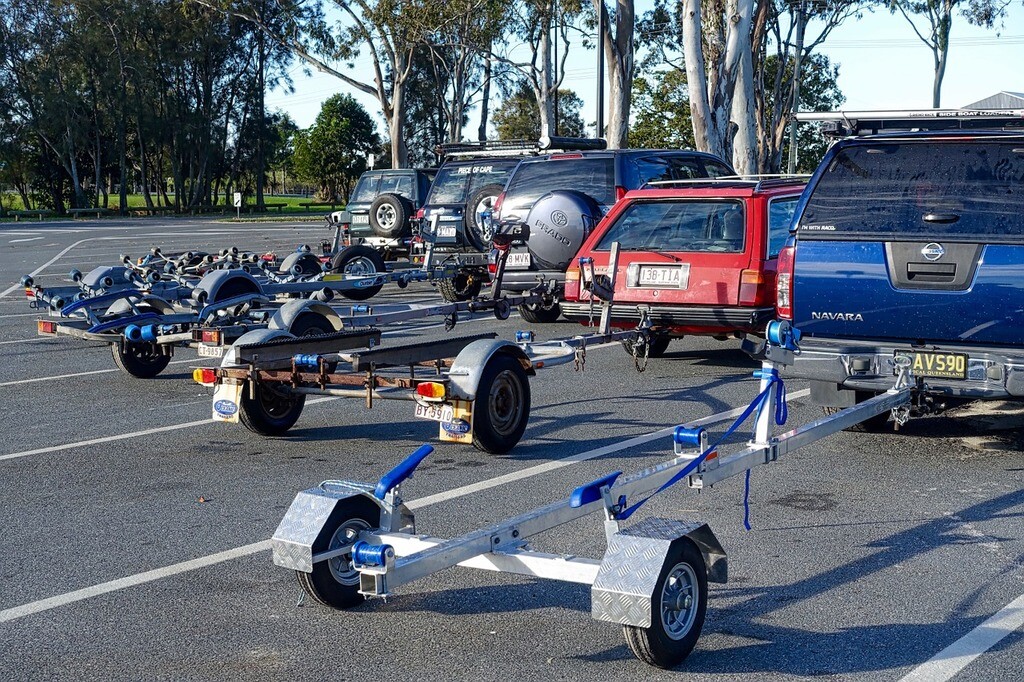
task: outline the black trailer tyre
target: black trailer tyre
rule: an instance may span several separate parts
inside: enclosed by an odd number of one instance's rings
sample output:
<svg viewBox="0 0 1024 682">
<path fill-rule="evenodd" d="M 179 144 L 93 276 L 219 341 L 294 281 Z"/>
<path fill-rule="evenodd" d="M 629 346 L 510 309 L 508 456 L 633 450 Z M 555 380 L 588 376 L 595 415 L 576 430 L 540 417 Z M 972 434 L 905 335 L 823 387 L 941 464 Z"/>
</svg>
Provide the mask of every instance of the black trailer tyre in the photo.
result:
<svg viewBox="0 0 1024 682">
<path fill-rule="evenodd" d="M 298 421 L 304 407 L 305 395 L 292 395 L 265 383 L 257 383 L 251 387 L 247 385 L 243 387 L 239 403 L 239 417 L 242 424 L 255 433 L 266 436 L 282 436 Z"/>
<path fill-rule="evenodd" d="M 472 194 L 466 203 L 465 214 L 465 223 L 467 231 L 467 237 L 472 245 L 481 252 L 490 248 L 490 244 L 493 237 L 493 229 L 481 219 L 484 213 L 493 209 L 495 201 L 504 189 L 503 185 L 495 183 L 484 186 Z"/>
<path fill-rule="evenodd" d="M 702 554 L 692 542 L 685 539 L 676 543 L 670 551 L 654 588 L 651 626 L 647 628 L 632 626 L 623 626 L 626 642 L 632 652 L 639 660 L 653 666 L 666 669 L 676 667 L 691 653 L 701 633 L 705 618 L 707 603 L 707 581 L 706 568 Z"/>
<path fill-rule="evenodd" d="M 368 276 L 386 271 L 386 266 L 384 260 L 376 250 L 363 244 L 348 247 L 336 254 L 332 262 L 332 272 L 344 274 L 350 276 Z M 342 290 L 342 295 L 352 300 L 367 300 L 381 291 L 383 284 L 363 289 Z"/>
<path fill-rule="evenodd" d="M 334 528 L 325 528 L 325 534 L 330 540 L 322 547 L 313 546 L 315 552 L 338 550 L 349 550 L 327 560 L 314 563 L 312 573 L 296 571 L 297 580 L 302 589 L 317 603 L 339 609 L 347 609 L 360 605 L 366 598 L 358 592 L 359 574 L 352 564 L 351 548 L 357 540 L 360 532 L 378 528 L 380 521 L 380 507 L 364 497 L 353 497 L 338 502 L 328 522 Z"/>
<path fill-rule="evenodd" d="M 336 331 L 334 326 L 324 315 L 311 311 L 305 311 L 294 320 L 289 327 L 288 331 L 295 336 L 299 337 L 328 334 Z"/>
<path fill-rule="evenodd" d="M 134 377 L 145 379 L 157 377 L 168 365 L 171 358 L 169 354 L 162 353 L 156 344 L 147 342 L 137 343 L 130 343 L 124 340 L 110 344 L 112 355 L 116 366 L 121 370 Z"/>
<path fill-rule="evenodd" d="M 437 288 L 446 302 L 458 302 L 470 300 L 479 295 L 483 287 L 484 279 L 483 274 L 470 270 L 461 270 L 452 279 L 442 279 L 437 282 Z"/>
<path fill-rule="evenodd" d="M 884 412 L 862 422 L 846 428 L 845 431 L 867 433 L 885 433 L 893 430 L 892 424 L 889 420 L 890 412 Z M 876 395 L 875 393 L 864 391 L 856 391 L 856 403 L 859 404 Z M 822 410 L 825 415 L 833 415 L 847 408 L 831 406 L 823 406 Z"/>
<path fill-rule="evenodd" d="M 528 376 L 519 359 L 504 353 L 498 353 L 489 359 L 482 373 L 473 406 L 473 419 L 474 447 L 490 454 L 503 454 L 512 449 L 522 438 L 529 419 L 531 395 Z"/>
<path fill-rule="evenodd" d="M 551 323 L 557 321 L 561 315 L 561 309 L 558 302 L 554 301 L 549 305 L 545 305 L 540 303 L 534 304 L 522 304 L 518 306 L 519 313 L 524 320 L 529 323 Z"/>
<path fill-rule="evenodd" d="M 369 221 L 375 233 L 383 237 L 399 237 L 407 225 L 411 213 L 405 199 L 399 195 L 387 193 L 377 197 L 371 205 L 369 215 Z"/>
</svg>

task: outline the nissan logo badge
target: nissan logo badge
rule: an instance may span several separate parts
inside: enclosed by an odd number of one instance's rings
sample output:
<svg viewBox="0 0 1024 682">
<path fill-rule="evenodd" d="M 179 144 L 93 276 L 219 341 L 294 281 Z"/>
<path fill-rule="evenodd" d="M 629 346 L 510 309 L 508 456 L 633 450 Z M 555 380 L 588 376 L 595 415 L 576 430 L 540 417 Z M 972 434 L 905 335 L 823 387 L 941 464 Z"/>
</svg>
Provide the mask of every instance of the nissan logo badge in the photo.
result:
<svg viewBox="0 0 1024 682">
<path fill-rule="evenodd" d="M 928 261 L 935 261 L 941 258 L 945 254 L 945 250 L 939 243 L 930 243 L 922 248 L 921 253 Z"/>
<path fill-rule="evenodd" d="M 568 216 L 563 211 L 559 210 L 555 210 L 551 215 L 551 220 L 553 224 L 559 227 L 565 227 L 568 223 Z"/>
</svg>

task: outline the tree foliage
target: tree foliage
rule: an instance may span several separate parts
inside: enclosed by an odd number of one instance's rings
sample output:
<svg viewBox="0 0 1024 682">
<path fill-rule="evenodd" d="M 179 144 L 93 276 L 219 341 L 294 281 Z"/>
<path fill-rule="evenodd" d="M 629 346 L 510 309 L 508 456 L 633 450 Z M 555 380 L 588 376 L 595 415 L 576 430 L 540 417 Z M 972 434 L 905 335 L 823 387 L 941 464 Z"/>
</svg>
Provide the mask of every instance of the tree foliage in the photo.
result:
<svg viewBox="0 0 1024 682">
<path fill-rule="evenodd" d="M 351 95 L 335 95 L 324 102 L 314 125 L 308 129 L 295 134 L 294 153 L 294 169 L 298 177 L 318 186 L 320 197 L 332 200 L 342 197 L 346 200 L 353 182 L 368 168 L 367 155 L 376 152 L 381 143 L 373 121 L 364 108 Z"/>
<path fill-rule="evenodd" d="M 542 134 L 542 127 L 540 113 L 530 85 L 522 84 L 517 91 L 504 100 L 494 113 L 494 122 L 499 139 L 512 140 L 516 139 L 537 140 Z M 585 137 L 585 125 L 580 112 L 583 102 L 576 93 L 569 89 L 560 89 L 558 95 L 558 135 L 573 137 Z"/>
<path fill-rule="evenodd" d="M 685 73 L 677 70 L 654 72 L 648 77 L 639 77 L 634 81 L 632 93 L 633 101 L 634 121 L 629 133 L 629 145 L 636 148 L 673 149 L 693 148 L 695 145 L 690 117 L 690 108 L 687 94 Z"/>
</svg>

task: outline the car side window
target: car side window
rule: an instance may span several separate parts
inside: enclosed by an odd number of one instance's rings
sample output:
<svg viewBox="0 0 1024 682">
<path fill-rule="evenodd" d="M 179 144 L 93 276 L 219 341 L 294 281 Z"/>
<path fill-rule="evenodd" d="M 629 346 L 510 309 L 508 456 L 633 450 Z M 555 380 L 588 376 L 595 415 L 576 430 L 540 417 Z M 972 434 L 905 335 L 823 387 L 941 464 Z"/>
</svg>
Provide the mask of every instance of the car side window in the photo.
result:
<svg viewBox="0 0 1024 682">
<path fill-rule="evenodd" d="M 672 179 L 681 180 L 700 178 L 705 177 L 701 170 L 700 164 L 695 159 L 682 157 L 671 157 L 669 160 L 672 170 Z"/>
<path fill-rule="evenodd" d="M 673 170 L 669 163 L 663 158 L 651 157 L 633 158 L 634 171 L 636 174 L 634 181 L 630 184 L 630 188 L 638 188 L 649 182 L 675 179 L 673 176 Z"/>
<path fill-rule="evenodd" d="M 788 238 L 792 220 L 799 197 L 788 197 L 770 200 L 768 208 L 768 257 L 773 258 L 777 256 Z"/>
<path fill-rule="evenodd" d="M 380 180 L 380 176 L 376 174 L 372 175 L 363 175 L 359 180 L 350 198 L 350 203 L 361 202 L 368 202 L 373 200 L 377 193 L 377 187 Z"/>
</svg>

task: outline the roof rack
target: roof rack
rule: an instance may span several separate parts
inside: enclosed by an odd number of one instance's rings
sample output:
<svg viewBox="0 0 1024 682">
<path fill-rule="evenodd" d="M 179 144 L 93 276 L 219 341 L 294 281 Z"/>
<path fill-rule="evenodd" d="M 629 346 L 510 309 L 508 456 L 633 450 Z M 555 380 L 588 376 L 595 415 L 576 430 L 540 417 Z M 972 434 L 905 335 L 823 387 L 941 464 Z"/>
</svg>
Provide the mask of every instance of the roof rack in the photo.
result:
<svg viewBox="0 0 1024 682">
<path fill-rule="evenodd" d="M 720 176 L 716 178 L 702 178 L 648 181 L 640 189 L 670 187 L 750 187 L 753 191 L 795 184 L 806 184 L 811 176 L 807 174 L 753 174 L 747 175 Z"/>
<path fill-rule="evenodd" d="M 831 137 L 844 137 L 875 134 L 883 132 L 902 132 L 944 130 L 1024 130 L 1024 109 L 928 109 L 927 110 L 879 111 L 800 112 L 795 115 L 797 122 L 818 122 L 823 135 Z"/>
<path fill-rule="evenodd" d="M 477 142 L 469 142 L 449 143 L 438 145 L 436 152 L 439 156 L 446 157 L 524 156 L 557 151 L 602 150 L 607 146 L 605 139 L 594 138 L 547 137 L 543 137 L 538 140 L 489 140 Z"/>
</svg>

